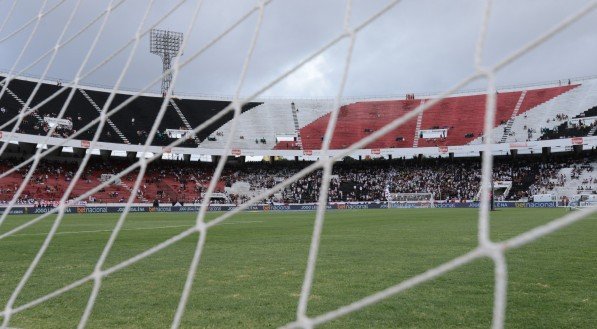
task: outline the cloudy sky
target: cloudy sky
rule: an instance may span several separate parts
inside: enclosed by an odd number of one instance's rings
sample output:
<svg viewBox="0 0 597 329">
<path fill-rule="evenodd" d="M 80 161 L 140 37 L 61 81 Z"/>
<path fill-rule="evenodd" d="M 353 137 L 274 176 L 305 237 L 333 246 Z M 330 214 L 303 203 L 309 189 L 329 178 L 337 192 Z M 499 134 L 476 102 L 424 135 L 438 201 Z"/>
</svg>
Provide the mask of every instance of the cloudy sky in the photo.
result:
<svg viewBox="0 0 597 329">
<path fill-rule="evenodd" d="M 420 93 L 438 92 L 448 88 L 474 71 L 473 58 L 476 40 L 482 24 L 484 0 L 403 0 L 358 34 L 345 91 L 345 96 L 356 97 L 402 95 L 407 92 Z M 96 18 L 111 3 L 124 2 L 111 12 L 88 62 L 83 68 L 84 75 L 100 63 L 104 63 L 98 70 L 84 79 L 83 84 L 113 86 L 133 47 L 105 62 L 107 58 L 133 37 L 151 1 L 143 0 L 0 0 L 0 31 L 0 69 L 6 71 L 16 66 L 17 70 L 25 68 L 54 46 L 76 5 L 80 1 L 80 6 L 66 32 L 64 41 L 74 35 Z M 266 7 L 261 28 L 242 94 L 247 95 L 261 88 L 336 37 L 342 32 L 347 0 L 274 0 Z M 597 73 L 597 10 L 593 11 L 542 45 L 498 73 L 498 85 L 524 84 L 593 75 Z M 592 1 L 586 0 L 494 0 L 485 52 L 484 64 L 490 67 Z M 175 89 L 177 93 L 227 96 L 234 93 L 258 18 L 255 13 L 233 31 L 182 69 Z M 333 97 L 337 92 L 349 43 L 346 38 L 267 91 L 265 97 L 300 97 L 304 98 Z M 203 0 L 196 23 L 187 37 L 188 43 L 182 59 L 188 59 L 226 29 L 258 2 L 250 0 Z M 70 81 L 78 71 L 102 24 L 101 18 L 69 44 L 61 48 L 48 73 L 49 77 Z M 148 52 L 149 40 L 146 35 L 140 42 L 122 85 L 124 89 L 141 89 L 161 73 L 161 60 Z M 188 0 L 164 19 L 157 27 L 186 33 L 198 1 Z M 385 6 L 390 0 L 354 0 L 350 22 L 354 27 Z M 143 27 L 144 31 L 164 16 L 181 0 L 156 0 Z M 44 18 L 32 36 L 34 24 L 8 38 L 15 31 L 38 14 L 45 2 L 45 10 L 58 6 Z M 49 55 L 27 71 L 25 75 L 40 76 L 49 62 Z M 476 81 L 466 89 L 483 87 L 484 81 Z M 25 44 L 31 36 L 31 44 L 24 50 Z M 14 12 L 7 16 L 15 1 Z"/>
</svg>

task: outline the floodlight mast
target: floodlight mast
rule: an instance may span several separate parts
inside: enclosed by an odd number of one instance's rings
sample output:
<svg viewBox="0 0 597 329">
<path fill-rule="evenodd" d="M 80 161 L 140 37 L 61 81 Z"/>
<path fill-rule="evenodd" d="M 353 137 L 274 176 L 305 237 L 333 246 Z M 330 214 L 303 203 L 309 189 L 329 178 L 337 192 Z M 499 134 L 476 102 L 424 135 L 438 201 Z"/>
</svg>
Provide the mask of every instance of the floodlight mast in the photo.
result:
<svg viewBox="0 0 597 329">
<path fill-rule="evenodd" d="M 163 65 L 163 73 L 170 70 L 172 61 L 179 53 L 183 40 L 183 33 L 165 30 L 152 29 L 150 35 L 150 52 L 161 57 Z M 172 79 L 172 72 L 163 75 L 161 90 L 162 95 L 165 95 L 170 87 Z"/>
</svg>

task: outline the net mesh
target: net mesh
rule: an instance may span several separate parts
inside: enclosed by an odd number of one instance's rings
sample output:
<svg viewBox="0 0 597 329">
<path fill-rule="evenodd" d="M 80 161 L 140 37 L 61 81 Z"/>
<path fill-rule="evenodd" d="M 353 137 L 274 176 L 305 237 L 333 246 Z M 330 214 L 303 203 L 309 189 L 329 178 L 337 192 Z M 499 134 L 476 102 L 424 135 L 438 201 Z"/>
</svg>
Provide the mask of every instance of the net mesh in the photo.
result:
<svg viewBox="0 0 597 329">
<path fill-rule="evenodd" d="M 287 328 L 311 328 L 369 306 L 480 258 L 490 258 L 494 263 L 494 294 L 492 327 L 503 329 L 506 305 L 507 270 L 505 256 L 507 250 L 519 247 L 586 217 L 597 210 L 593 207 L 571 213 L 505 241 L 495 242 L 489 238 L 489 198 L 492 161 L 490 138 L 485 138 L 478 224 L 478 246 L 467 253 L 432 269 L 352 303 L 322 314 L 310 317 L 306 314 L 315 272 L 333 163 L 368 144 L 430 108 L 442 99 L 473 81 L 484 78 L 487 82 L 487 99 L 484 129 L 486 137 L 490 135 L 496 111 L 495 76 L 501 69 L 552 37 L 597 7 L 597 1 L 591 1 L 570 16 L 491 67 L 483 66 L 483 50 L 492 8 L 492 0 L 487 1 L 475 51 L 475 72 L 436 98 L 423 104 L 333 156 L 327 154 L 338 117 L 338 111 L 351 65 L 354 45 L 360 31 L 394 8 L 400 1 L 391 1 L 359 24 L 351 23 L 352 0 L 346 2 L 342 32 L 304 58 L 297 64 L 262 86 L 252 96 L 241 98 L 240 94 L 261 28 L 265 9 L 274 0 L 260 0 L 226 29 L 203 47 L 185 58 L 176 57 L 171 69 L 156 78 L 121 104 L 108 111 L 127 73 L 141 39 L 187 1 L 179 1 L 156 21 L 148 22 L 148 14 L 156 1 L 149 0 L 135 34 L 125 44 L 91 68 L 86 68 L 112 13 L 120 8 L 126 0 L 110 1 L 107 7 L 69 38 L 65 37 L 83 1 L 76 1 L 58 39 L 53 47 L 21 70 L 17 70 L 41 23 L 50 13 L 65 5 L 65 0 L 50 5 L 47 0 L 41 3 L 38 13 L 14 30 L 6 33 L 5 29 L 18 2 L 14 0 L 0 26 L 0 44 L 29 30 L 27 39 L 8 75 L 1 83 L 0 98 L 10 91 L 10 81 L 24 74 L 44 60 L 48 59 L 45 69 L 18 116 L 0 126 L 1 131 L 14 122 L 9 138 L 18 128 L 25 117 L 69 89 L 70 92 L 57 117 L 62 118 L 81 80 L 108 64 L 117 56 L 130 49 L 124 65 L 99 116 L 67 139 L 46 149 L 38 148 L 33 156 L 0 175 L 5 177 L 19 169 L 29 167 L 23 181 L 0 217 L 1 227 L 35 171 L 41 159 L 64 145 L 67 140 L 76 139 L 84 131 L 98 125 L 89 148 L 93 149 L 108 118 L 155 85 L 166 75 L 172 74 L 172 83 L 163 101 L 158 115 L 143 146 L 145 151 L 153 140 L 158 126 L 163 117 L 179 72 L 251 17 L 258 16 L 233 99 L 230 105 L 207 121 L 192 130 L 197 133 L 228 113 L 232 113 L 231 130 L 221 154 L 230 154 L 242 107 L 339 42 L 347 39 L 349 44 L 344 61 L 344 68 L 335 99 L 335 104 L 325 133 L 320 159 L 274 187 L 255 196 L 247 202 L 209 222 L 205 221 L 207 206 L 225 165 L 226 157 L 221 157 L 216 166 L 194 226 L 116 265 L 105 267 L 105 261 L 126 220 L 135 196 L 142 182 L 148 164 L 161 157 L 161 151 L 148 158 L 143 157 L 119 173 L 73 200 L 67 199 L 88 163 L 91 152 L 86 154 L 57 207 L 0 235 L 0 242 L 34 224 L 55 214 L 52 225 L 43 242 L 0 314 L 3 328 L 8 328 L 13 315 L 48 301 L 88 282 L 93 282 L 93 287 L 78 327 L 82 328 L 86 326 L 105 277 L 123 269 L 193 234 L 199 237 L 171 328 L 179 327 L 191 292 L 209 229 L 314 171 L 321 169 L 323 174 L 307 265 L 296 314 L 296 320 L 282 327 Z M 135 170 L 139 170 L 131 194 L 96 264 L 92 273 L 48 294 L 18 305 L 16 301 L 55 236 L 70 201 L 80 201 Z M 95 24 L 100 26 L 73 80 L 65 83 L 61 89 L 34 107 L 29 107 L 59 52 Z M 185 35 L 190 35 L 204 1 L 198 0 L 192 12 L 192 18 Z M 166 149 L 179 145 L 183 142 L 182 138 L 171 143 Z M 0 149 L 0 154 L 4 153 L 8 143 L 4 143 Z M 51 128 L 46 135 L 46 142 L 55 129 Z M 184 52 L 188 37 L 179 51 Z"/>
<path fill-rule="evenodd" d="M 386 193 L 386 198 L 388 201 L 388 208 L 413 207 L 434 207 L 434 193 Z"/>
</svg>

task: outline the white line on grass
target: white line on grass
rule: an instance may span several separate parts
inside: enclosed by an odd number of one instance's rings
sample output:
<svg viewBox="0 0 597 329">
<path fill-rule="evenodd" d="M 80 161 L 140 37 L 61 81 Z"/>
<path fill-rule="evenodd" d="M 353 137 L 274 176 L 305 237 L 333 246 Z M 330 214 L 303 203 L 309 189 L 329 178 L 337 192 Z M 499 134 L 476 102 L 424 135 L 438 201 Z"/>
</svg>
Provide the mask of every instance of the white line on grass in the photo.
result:
<svg viewBox="0 0 597 329">
<path fill-rule="evenodd" d="M 127 231 L 148 230 L 160 229 L 175 228 L 179 228 L 183 227 L 186 228 L 190 228 L 190 225 L 170 225 L 168 226 L 161 226 L 141 228 L 136 228 L 122 229 L 122 231 Z M 112 232 L 112 229 L 106 229 L 104 230 L 92 230 L 76 231 L 72 231 L 56 232 L 55 235 L 66 235 L 70 234 L 91 233 Z M 12 235 L 13 237 L 24 236 L 44 236 L 48 233 L 24 233 L 20 234 Z M 264 221 L 244 221 L 240 222 L 235 222 L 221 223 L 227 225 L 232 225 L 250 223 L 260 223 Z"/>
<path fill-rule="evenodd" d="M 248 223 L 261 223 L 264 221 L 259 221 L 255 220 L 257 221 L 244 221 L 234 222 L 220 223 L 223 224 L 232 225 Z"/>
</svg>

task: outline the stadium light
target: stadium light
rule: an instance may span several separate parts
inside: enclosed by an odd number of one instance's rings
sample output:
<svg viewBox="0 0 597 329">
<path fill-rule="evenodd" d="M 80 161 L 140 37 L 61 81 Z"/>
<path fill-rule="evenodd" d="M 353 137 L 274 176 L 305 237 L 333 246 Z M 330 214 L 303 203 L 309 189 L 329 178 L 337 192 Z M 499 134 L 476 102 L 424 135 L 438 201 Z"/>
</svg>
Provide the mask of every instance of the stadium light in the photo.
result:
<svg viewBox="0 0 597 329">
<path fill-rule="evenodd" d="M 163 71 L 164 73 L 171 68 L 172 59 L 177 56 L 183 41 L 183 33 L 165 30 L 152 29 L 150 35 L 150 52 L 161 57 L 163 65 Z M 172 74 L 171 72 L 164 75 L 162 79 L 161 93 L 165 95 L 169 88 L 172 80 Z"/>
</svg>

